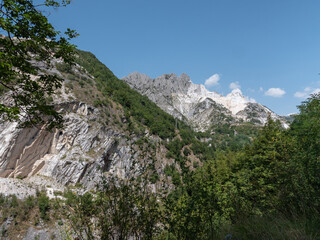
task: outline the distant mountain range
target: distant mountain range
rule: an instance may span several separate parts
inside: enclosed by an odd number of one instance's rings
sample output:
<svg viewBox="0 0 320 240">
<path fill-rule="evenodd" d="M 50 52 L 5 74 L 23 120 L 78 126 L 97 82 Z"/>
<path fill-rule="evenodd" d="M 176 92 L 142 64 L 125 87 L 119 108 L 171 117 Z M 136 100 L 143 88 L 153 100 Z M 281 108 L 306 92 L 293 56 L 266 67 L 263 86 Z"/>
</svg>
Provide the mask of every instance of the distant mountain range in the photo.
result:
<svg viewBox="0 0 320 240">
<path fill-rule="evenodd" d="M 229 95 L 224 96 L 216 92 L 212 92 L 208 90 L 201 84 L 194 84 L 188 75 L 184 73 L 179 76 L 175 74 L 164 74 L 154 79 L 144 74 L 136 72 L 130 74 L 122 79 L 132 88 L 145 95 L 152 101 L 156 103 L 163 110 L 177 118 L 186 121 L 198 131 L 206 131 L 210 126 L 223 123 L 232 123 L 251 122 L 257 125 L 264 125 L 269 115 L 274 119 L 279 119 L 282 123 L 284 127 L 288 127 L 286 119 L 276 114 L 268 108 L 242 95 L 241 89 L 234 89 Z"/>
</svg>

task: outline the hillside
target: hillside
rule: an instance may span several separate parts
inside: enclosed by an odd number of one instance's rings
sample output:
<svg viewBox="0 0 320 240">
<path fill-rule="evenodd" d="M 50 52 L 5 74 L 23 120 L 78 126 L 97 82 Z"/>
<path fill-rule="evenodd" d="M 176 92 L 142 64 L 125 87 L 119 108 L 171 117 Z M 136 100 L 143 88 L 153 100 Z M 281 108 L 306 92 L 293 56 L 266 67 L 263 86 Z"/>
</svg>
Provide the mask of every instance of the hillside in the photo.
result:
<svg viewBox="0 0 320 240">
<path fill-rule="evenodd" d="M 167 151 L 161 140 L 167 138 L 171 139 L 175 136 L 174 125 L 175 120 L 152 104 L 139 115 L 139 105 L 144 104 L 145 98 L 133 91 L 126 92 L 125 86 L 115 77 L 109 69 L 104 66 L 89 53 L 79 52 L 78 62 L 87 64 L 88 71 L 79 65 L 72 67 L 57 61 L 55 72 L 64 78 L 63 88 L 49 100 L 64 116 L 64 128 L 49 132 L 43 127 L 36 127 L 28 129 L 20 129 L 15 121 L 1 124 L 0 143 L 0 177 L 5 178 L 16 178 L 19 183 L 24 182 L 33 184 L 34 191 L 16 189 L 14 180 L 7 182 L 12 185 L 10 193 L 16 193 L 20 196 L 27 194 L 34 194 L 36 188 L 44 188 L 48 185 L 52 186 L 53 190 L 63 190 L 63 186 L 77 184 L 85 189 L 93 189 L 103 174 L 109 174 L 124 178 L 145 173 L 138 169 L 151 165 L 153 165 L 147 174 L 153 174 L 156 183 L 159 179 L 158 174 L 163 175 L 164 165 L 174 163 L 165 157 Z M 126 105 L 126 97 L 140 98 L 135 107 Z M 162 123 L 168 128 L 157 127 L 154 123 L 155 117 L 160 127 Z M 96 66 L 93 75 L 90 74 L 90 66 Z M 7 188 L 0 188 L 4 194 L 8 194 Z M 119 90 L 115 98 L 111 97 L 113 93 Z M 85 60 L 80 58 L 90 56 Z M 147 115 L 151 112 L 157 115 Z M 129 114 L 128 109 L 132 110 Z"/>
</svg>

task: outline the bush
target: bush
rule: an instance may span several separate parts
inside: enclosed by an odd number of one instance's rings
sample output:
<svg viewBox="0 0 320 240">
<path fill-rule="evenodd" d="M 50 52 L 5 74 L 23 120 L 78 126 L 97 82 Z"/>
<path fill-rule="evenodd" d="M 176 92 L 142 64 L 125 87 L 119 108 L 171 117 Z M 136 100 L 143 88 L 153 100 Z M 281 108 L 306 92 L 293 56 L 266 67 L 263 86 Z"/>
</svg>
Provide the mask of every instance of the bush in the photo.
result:
<svg viewBox="0 0 320 240">
<path fill-rule="evenodd" d="M 48 211 L 50 210 L 50 206 L 49 199 L 44 192 L 42 192 L 39 197 L 38 200 L 38 205 L 40 213 L 40 217 L 44 220 L 49 220 Z"/>
<path fill-rule="evenodd" d="M 61 71 L 59 72 L 70 73 L 71 75 L 72 71 L 72 66 L 70 64 L 62 63 L 57 63 L 56 66 L 57 70 Z"/>
<path fill-rule="evenodd" d="M 149 181 L 153 184 L 154 184 L 160 179 L 158 173 L 155 171 L 154 171 L 149 178 Z"/>
</svg>

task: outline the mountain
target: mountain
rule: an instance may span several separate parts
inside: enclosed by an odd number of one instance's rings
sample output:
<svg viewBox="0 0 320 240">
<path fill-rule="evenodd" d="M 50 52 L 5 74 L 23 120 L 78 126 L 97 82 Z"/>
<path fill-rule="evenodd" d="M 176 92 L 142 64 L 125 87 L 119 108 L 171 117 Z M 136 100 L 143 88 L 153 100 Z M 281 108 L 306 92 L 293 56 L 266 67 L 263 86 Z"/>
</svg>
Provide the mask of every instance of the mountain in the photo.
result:
<svg viewBox="0 0 320 240">
<path fill-rule="evenodd" d="M 258 130 L 253 123 L 262 124 L 266 121 L 268 114 L 275 118 L 279 117 L 265 107 L 244 97 L 239 89 L 225 96 L 207 90 L 204 86 L 192 83 L 187 75 L 166 74 L 154 79 L 143 74 L 133 73 L 121 81 L 90 52 L 78 51 L 77 64 L 72 67 L 59 61 L 54 63 L 55 68 L 50 70 L 64 79 L 63 86 L 48 101 L 64 115 L 64 128 L 48 132 L 44 125 L 31 128 L 20 128 L 16 122 L 0 122 L 0 182 L 0 193 L 8 194 L 13 193 L 22 198 L 35 193 L 37 189 L 49 189 L 45 186 L 50 186 L 51 191 L 59 191 L 70 185 L 77 185 L 87 189 L 93 189 L 102 176 L 113 176 L 124 178 L 143 176 L 150 181 L 153 190 L 168 188 L 172 182 L 165 173 L 166 166 L 170 166 L 182 173 L 193 169 L 193 165 L 201 165 L 201 161 L 212 158 L 216 149 L 229 147 L 233 150 L 241 149 L 245 144 L 249 143 Z M 204 133 L 194 131 L 186 122 L 191 124 L 195 129 L 203 131 L 210 127 L 211 131 Z M 2 94 L 1 101 L 6 101 L 6 93 Z"/>
<path fill-rule="evenodd" d="M 230 122 L 234 123 L 239 122 L 251 122 L 257 125 L 264 125 L 269 115 L 274 119 L 280 119 L 284 126 L 288 126 L 285 120 L 266 107 L 248 98 L 243 96 L 240 89 L 234 89 L 229 95 L 224 96 L 216 92 L 212 92 L 206 89 L 203 85 L 192 83 L 190 77 L 184 73 L 179 76 L 175 74 L 165 74 L 153 79 L 144 74 L 136 72 L 130 74 L 126 77 L 122 78 L 129 86 L 147 97 L 158 105 L 162 109 L 176 118 L 187 121 L 191 125 L 197 130 L 202 131 L 207 130 L 210 126 L 222 123 Z"/>
<path fill-rule="evenodd" d="M 54 63 L 55 67 L 50 71 L 64 79 L 63 85 L 48 101 L 64 115 L 64 128 L 47 131 L 44 125 L 31 128 L 20 128 L 16 122 L 0 122 L 0 194 L 16 194 L 20 198 L 35 194 L 37 189 L 45 189 L 51 197 L 54 191 L 62 191 L 67 186 L 80 186 L 84 190 L 93 189 L 102 176 L 112 176 L 124 179 L 141 176 L 148 180 L 153 191 L 172 188 L 172 177 L 176 176 L 175 182 L 179 182 L 177 175 L 191 171 L 203 161 L 213 157 L 216 148 L 229 147 L 234 150 L 241 149 L 258 131 L 250 125 L 240 128 L 229 125 L 204 133 L 196 132 L 182 120 L 203 126 L 207 126 L 213 122 L 231 121 L 237 112 L 246 115 L 250 105 L 238 90 L 225 97 L 207 90 L 201 85 L 193 84 L 185 73 L 179 77 L 173 74 L 165 75 L 153 80 L 145 75 L 136 73 L 127 78 L 129 85 L 119 79 L 90 52 L 78 51 L 77 65 L 71 66 L 59 61 Z M 131 88 L 133 83 L 137 83 L 137 91 Z M 6 102 L 6 93 L 0 99 Z M 165 171 L 166 167 L 171 167 L 171 171 Z"/>
<path fill-rule="evenodd" d="M 103 176 L 111 176 L 125 179 L 142 175 L 146 178 L 152 177 L 151 186 L 154 191 L 167 185 L 157 182 L 164 178 L 164 169 L 166 165 L 175 165 L 174 160 L 166 157 L 168 151 L 162 142 L 162 138 L 172 139 L 175 135 L 174 128 L 175 121 L 172 117 L 164 112 L 147 98 L 132 90 L 124 83 L 115 77 L 112 72 L 91 54 L 86 52 L 78 51 L 78 64 L 72 67 L 62 62 L 55 62 L 55 68 L 50 70 L 64 79 L 63 85 L 50 100 L 52 105 L 62 113 L 64 118 L 64 128 L 47 131 L 44 125 L 31 128 L 20 128 L 16 122 L 0 122 L 0 194 L 15 194 L 20 198 L 35 194 L 37 189 L 44 189 L 51 197 L 55 191 L 62 191 L 67 186 L 79 186 L 85 191 L 93 189 Z M 160 127 L 153 126 L 155 117 Z M 2 95 L 0 101 L 6 101 L 6 95 Z M 139 115 L 145 120 L 140 120 L 135 112 L 139 112 Z"/>
</svg>

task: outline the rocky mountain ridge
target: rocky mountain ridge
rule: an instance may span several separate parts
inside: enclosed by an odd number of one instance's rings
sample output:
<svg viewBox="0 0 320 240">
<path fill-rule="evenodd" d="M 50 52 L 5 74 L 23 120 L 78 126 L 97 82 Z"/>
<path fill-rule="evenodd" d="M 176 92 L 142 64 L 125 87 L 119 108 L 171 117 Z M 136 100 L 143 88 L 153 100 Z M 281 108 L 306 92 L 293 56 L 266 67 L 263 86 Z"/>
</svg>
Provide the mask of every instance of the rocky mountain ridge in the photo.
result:
<svg viewBox="0 0 320 240">
<path fill-rule="evenodd" d="M 165 74 L 153 79 L 144 74 L 135 72 L 130 74 L 122 79 L 132 88 L 145 95 L 152 101 L 156 103 L 163 110 L 177 118 L 185 120 L 193 126 L 196 130 L 205 131 L 212 125 L 227 121 L 240 122 L 252 122 L 258 125 L 264 125 L 269 115 L 274 119 L 278 119 L 282 121 L 284 127 L 288 127 L 286 121 L 266 107 L 258 103 L 253 100 L 243 96 L 240 89 L 234 89 L 229 95 L 224 96 L 216 92 L 212 92 L 208 90 L 201 84 L 194 84 L 188 75 L 184 73 L 179 76 L 175 74 Z"/>
</svg>

